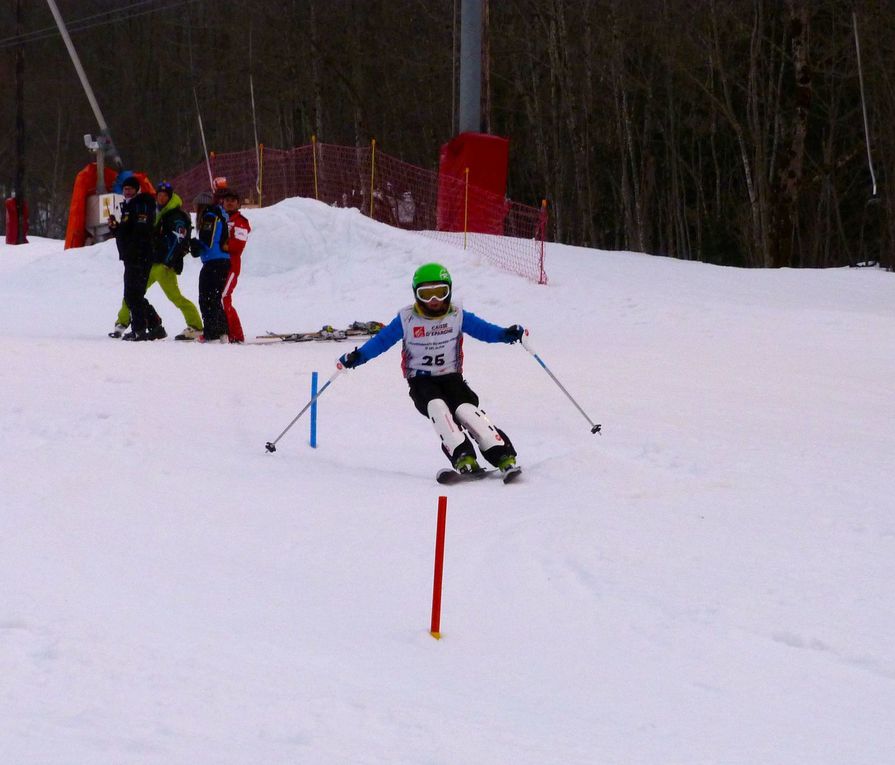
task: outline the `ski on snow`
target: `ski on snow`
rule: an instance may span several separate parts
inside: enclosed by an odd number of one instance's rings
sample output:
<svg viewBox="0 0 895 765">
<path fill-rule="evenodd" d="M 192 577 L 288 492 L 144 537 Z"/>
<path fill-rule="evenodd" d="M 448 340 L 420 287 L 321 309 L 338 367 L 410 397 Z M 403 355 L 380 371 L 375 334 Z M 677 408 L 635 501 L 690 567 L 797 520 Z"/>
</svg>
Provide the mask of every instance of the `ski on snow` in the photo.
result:
<svg viewBox="0 0 895 765">
<path fill-rule="evenodd" d="M 351 338 L 368 337 L 376 334 L 383 328 L 383 324 L 375 321 L 363 322 L 355 321 L 348 327 L 344 329 L 337 329 L 330 325 L 325 325 L 319 330 L 311 332 L 277 333 L 269 331 L 265 335 L 256 336 L 256 340 L 267 341 L 292 342 L 327 341 L 342 341 Z"/>
<path fill-rule="evenodd" d="M 460 473 L 451 468 L 440 469 L 436 475 L 436 481 L 441 484 L 450 485 L 467 482 L 472 482 L 480 480 L 492 474 L 499 474 L 506 485 L 518 479 L 522 472 L 521 467 L 515 466 L 503 472 L 491 469 L 484 469 L 471 473 Z"/>
</svg>

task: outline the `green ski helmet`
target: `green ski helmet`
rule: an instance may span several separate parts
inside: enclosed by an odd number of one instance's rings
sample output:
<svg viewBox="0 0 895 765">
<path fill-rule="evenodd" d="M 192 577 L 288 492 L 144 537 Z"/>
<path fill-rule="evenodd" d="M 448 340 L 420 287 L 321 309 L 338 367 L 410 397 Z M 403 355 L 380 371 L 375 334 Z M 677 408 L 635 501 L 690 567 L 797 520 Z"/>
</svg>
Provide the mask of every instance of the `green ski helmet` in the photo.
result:
<svg viewBox="0 0 895 765">
<path fill-rule="evenodd" d="M 445 283 L 451 286 L 452 282 L 450 274 L 446 268 L 440 264 L 436 263 L 428 263 L 419 267 L 414 273 L 412 281 L 412 286 L 414 293 L 419 285 L 427 283 Z"/>
<path fill-rule="evenodd" d="M 445 267 L 437 263 L 428 263 L 419 267 L 413 275 L 412 286 L 417 310 L 427 317 L 434 317 L 444 315 L 450 306 L 452 287 L 451 275 Z M 433 285 L 434 290 L 438 291 L 438 285 L 447 285 L 447 293 L 442 299 L 439 294 L 438 298 L 442 301 L 438 309 L 434 309 L 427 301 L 425 295 L 422 299 L 417 289 L 426 285 Z M 424 292 L 431 291 L 428 287 Z"/>
</svg>

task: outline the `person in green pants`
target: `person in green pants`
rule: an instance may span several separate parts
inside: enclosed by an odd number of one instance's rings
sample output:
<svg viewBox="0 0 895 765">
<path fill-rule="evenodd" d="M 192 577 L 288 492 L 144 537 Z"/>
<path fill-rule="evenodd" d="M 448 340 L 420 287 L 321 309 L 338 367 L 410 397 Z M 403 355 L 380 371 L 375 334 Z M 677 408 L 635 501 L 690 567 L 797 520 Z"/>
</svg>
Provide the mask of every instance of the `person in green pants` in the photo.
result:
<svg viewBox="0 0 895 765">
<path fill-rule="evenodd" d="M 174 191 L 170 183 L 164 181 L 156 187 L 156 199 L 158 211 L 156 217 L 154 239 L 154 257 L 156 262 L 152 266 L 147 283 L 147 289 L 157 282 L 166 296 L 183 314 L 187 326 L 176 338 L 191 341 L 199 336 L 203 329 L 202 319 L 196 305 L 182 294 L 176 277 L 182 272 L 184 255 L 189 249 L 191 226 L 190 218 L 181 208 L 182 200 Z M 126 304 L 122 303 L 111 337 L 121 337 L 130 322 L 130 312 Z M 155 330 L 161 338 L 167 334 L 162 330 Z"/>
</svg>

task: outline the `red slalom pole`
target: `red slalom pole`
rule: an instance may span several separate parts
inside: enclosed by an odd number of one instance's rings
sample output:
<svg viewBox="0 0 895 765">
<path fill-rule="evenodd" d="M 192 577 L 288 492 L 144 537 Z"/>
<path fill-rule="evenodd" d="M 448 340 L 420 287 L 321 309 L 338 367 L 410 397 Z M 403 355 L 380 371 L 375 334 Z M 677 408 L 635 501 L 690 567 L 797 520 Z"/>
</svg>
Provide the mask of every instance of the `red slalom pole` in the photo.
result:
<svg viewBox="0 0 895 765">
<path fill-rule="evenodd" d="M 447 496 L 439 496 L 438 507 L 436 541 L 435 553 L 434 576 L 430 633 L 435 639 L 441 639 L 440 624 L 444 553 L 444 547 L 447 501 Z"/>
</svg>

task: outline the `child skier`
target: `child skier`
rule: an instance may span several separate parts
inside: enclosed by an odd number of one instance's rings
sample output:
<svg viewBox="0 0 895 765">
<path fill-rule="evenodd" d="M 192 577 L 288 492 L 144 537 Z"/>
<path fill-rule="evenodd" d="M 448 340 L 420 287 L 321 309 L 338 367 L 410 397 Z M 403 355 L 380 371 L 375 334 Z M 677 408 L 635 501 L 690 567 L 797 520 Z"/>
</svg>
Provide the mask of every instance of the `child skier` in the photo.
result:
<svg viewBox="0 0 895 765">
<path fill-rule="evenodd" d="M 419 267 L 413 275 L 412 284 L 415 300 L 413 304 L 403 308 L 389 324 L 359 348 L 340 357 L 339 361 L 344 368 L 352 369 L 371 360 L 402 339 L 402 370 L 409 384 L 409 394 L 417 410 L 431 421 L 442 443 L 442 449 L 456 471 L 462 474 L 479 474 L 484 472 L 477 462 L 475 450 L 464 430 L 476 441 L 484 458 L 508 477 L 510 472 L 516 473 L 516 452 L 506 434 L 492 424 L 479 406 L 479 399 L 462 377 L 462 352 L 463 332 L 483 342 L 515 343 L 522 338 L 524 330 L 519 324 L 503 328 L 485 321 L 451 302 L 452 282 L 449 272 L 440 264 L 430 263 Z"/>
</svg>

